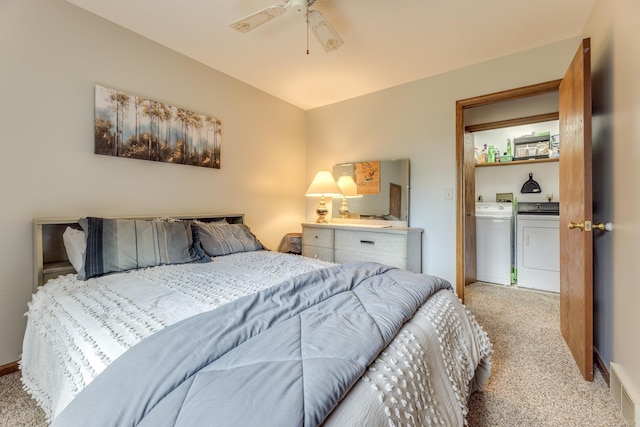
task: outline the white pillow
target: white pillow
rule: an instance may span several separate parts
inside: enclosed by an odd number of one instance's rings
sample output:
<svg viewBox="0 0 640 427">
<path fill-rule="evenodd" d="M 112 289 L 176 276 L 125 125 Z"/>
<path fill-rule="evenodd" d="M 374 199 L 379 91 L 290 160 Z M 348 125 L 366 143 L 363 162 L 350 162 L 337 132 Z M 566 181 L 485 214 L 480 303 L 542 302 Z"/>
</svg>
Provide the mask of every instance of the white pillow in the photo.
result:
<svg viewBox="0 0 640 427">
<path fill-rule="evenodd" d="M 75 229 L 68 226 L 63 234 L 63 240 L 68 259 L 78 274 L 83 271 L 86 248 L 85 233 L 81 230 Z"/>
</svg>

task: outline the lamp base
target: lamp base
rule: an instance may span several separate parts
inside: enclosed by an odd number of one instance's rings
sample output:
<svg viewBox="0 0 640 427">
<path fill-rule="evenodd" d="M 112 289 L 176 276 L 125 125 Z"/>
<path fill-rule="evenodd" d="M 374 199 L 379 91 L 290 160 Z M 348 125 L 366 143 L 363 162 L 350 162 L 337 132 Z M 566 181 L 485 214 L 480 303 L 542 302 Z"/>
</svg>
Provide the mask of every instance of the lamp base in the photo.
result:
<svg viewBox="0 0 640 427">
<path fill-rule="evenodd" d="M 338 212 L 339 212 L 340 218 L 347 219 L 345 218 L 349 218 L 349 212 L 347 204 L 346 198 L 343 197 L 341 205 Z"/>
<path fill-rule="evenodd" d="M 328 224 L 328 222 L 326 219 L 326 213 L 324 214 L 318 214 L 318 218 L 316 219 L 315 223 L 319 223 Z"/>
<path fill-rule="evenodd" d="M 327 223 L 329 222 L 325 219 L 328 213 L 328 208 L 327 210 L 325 202 L 325 198 L 323 195 L 320 200 L 319 205 L 316 210 L 316 215 L 317 213 L 318 217 L 315 222 L 318 223 Z"/>
</svg>

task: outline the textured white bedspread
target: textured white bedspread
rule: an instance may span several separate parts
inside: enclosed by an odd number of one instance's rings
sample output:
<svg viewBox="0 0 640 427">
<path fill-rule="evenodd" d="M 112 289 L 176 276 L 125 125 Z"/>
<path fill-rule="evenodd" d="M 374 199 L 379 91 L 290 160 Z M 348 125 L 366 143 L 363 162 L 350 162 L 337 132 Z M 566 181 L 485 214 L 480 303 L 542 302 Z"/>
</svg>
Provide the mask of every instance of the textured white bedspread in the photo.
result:
<svg viewBox="0 0 640 427">
<path fill-rule="evenodd" d="M 21 364 L 25 389 L 36 399 L 49 418 L 55 418 L 77 394 L 116 358 L 144 338 L 178 321 L 279 283 L 286 279 L 331 264 L 297 256 L 262 251 L 236 254 L 217 258 L 212 263 L 164 266 L 106 276 L 82 282 L 69 275 L 49 282 L 38 290 L 29 306 L 28 319 Z M 464 425 L 469 392 L 485 384 L 489 374 L 491 346 L 487 336 L 455 294 L 444 289 L 431 297 L 406 324 L 326 421 L 326 425 L 344 426 L 349 425 L 386 426 Z"/>
<path fill-rule="evenodd" d="M 79 392 L 109 364 L 137 342 L 169 325 L 194 315 L 217 307 L 240 297 L 277 284 L 290 277 L 328 265 L 324 262 L 296 256 L 266 251 L 241 253 L 216 258 L 212 263 L 162 266 L 110 275 L 85 281 L 78 281 L 72 274 L 54 280 L 39 288 L 29 305 L 28 320 L 23 346 L 21 365 L 24 387 L 38 402 L 49 418 L 55 418 Z"/>
<path fill-rule="evenodd" d="M 413 427 L 436 426 L 466 426 L 467 404 L 470 393 L 483 388 L 489 378 L 491 363 L 491 346 L 487 336 L 455 294 L 447 291 L 440 291 L 429 299 L 403 327 L 396 337 L 369 367 L 367 371 L 325 421 L 324 426 L 400 426 Z"/>
</svg>

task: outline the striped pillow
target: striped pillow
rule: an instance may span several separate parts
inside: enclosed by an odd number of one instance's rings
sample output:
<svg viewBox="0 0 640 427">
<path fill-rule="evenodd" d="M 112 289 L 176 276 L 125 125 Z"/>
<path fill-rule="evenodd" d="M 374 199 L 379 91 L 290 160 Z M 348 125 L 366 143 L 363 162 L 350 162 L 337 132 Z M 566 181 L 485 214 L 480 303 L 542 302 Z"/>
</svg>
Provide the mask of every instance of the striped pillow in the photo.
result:
<svg viewBox="0 0 640 427">
<path fill-rule="evenodd" d="M 247 226 L 243 224 L 215 224 L 197 223 L 193 225 L 198 242 L 204 252 L 211 257 L 233 254 L 231 253 L 254 251 L 263 249 L 263 245 L 258 240 L 251 232 Z"/>
<path fill-rule="evenodd" d="M 85 233 L 87 245 L 85 255 L 84 272 L 80 271 L 77 278 L 84 280 L 110 273 L 167 264 L 177 264 L 200 261 L 206 262 L 210 259 L 203 259 L 193 247 L 193 236 L 190 221 L 167 222 L 146 220 L 108 219 L 92 217 L 88 217 L 78 220 Z"/>
</svg>

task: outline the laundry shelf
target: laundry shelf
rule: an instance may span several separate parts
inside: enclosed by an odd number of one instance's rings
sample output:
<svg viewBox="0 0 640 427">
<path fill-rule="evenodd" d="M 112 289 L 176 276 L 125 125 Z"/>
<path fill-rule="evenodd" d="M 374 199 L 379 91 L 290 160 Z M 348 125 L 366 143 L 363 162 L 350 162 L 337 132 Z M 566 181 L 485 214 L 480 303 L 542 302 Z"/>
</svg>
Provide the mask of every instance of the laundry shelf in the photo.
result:
<svg viewBox="0 0 640 427">
<path fill-rule="evenodd" d="M 517 160 L 508 162 L 488 163 L 476 164 L 475 167 L 503 166 L 515 165 L 522 164 L 531 164 L 540 163 L 555 162 L 559 161 L 559 158 L 544 158 L 540 159 Z"/>
</svg>

